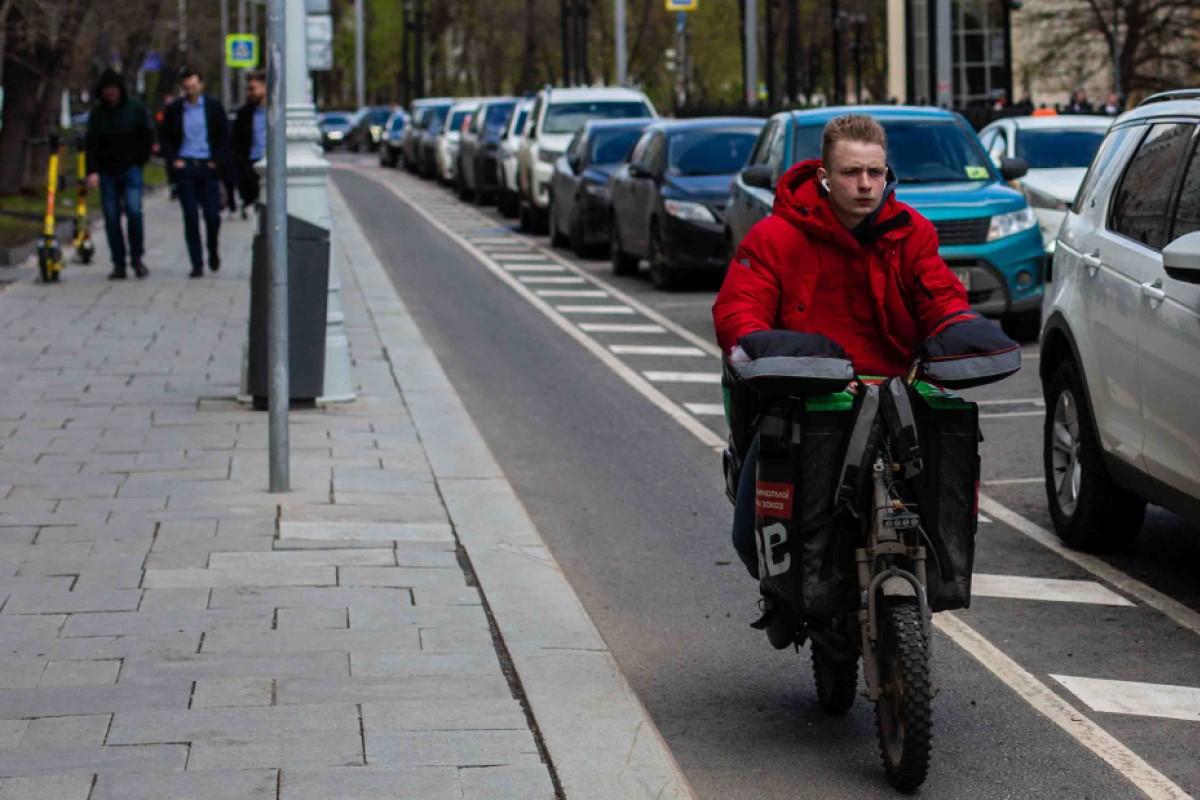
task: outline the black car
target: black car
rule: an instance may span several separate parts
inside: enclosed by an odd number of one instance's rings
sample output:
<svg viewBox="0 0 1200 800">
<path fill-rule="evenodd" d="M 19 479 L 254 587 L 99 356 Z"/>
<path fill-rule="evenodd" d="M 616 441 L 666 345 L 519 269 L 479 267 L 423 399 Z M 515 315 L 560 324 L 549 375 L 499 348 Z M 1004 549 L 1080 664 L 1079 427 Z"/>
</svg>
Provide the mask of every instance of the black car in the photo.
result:
<svg viewBox="0 0 1200 800">
<path fill-rule="evenodd" d="M 412 172 L 418 172 L 420 160 L 420 143 L 430 106 L 449 101 L 449 98 L 420 98 L 412 102 L 408 114 L 408 123 L 401 142 L 401 157 L 406 168 Z"/>
<path fill-rule="evenodd" d="M 556 161 L 550 187 L 549 225 L 552 245 L 568 243 L 577 255 L 585 257 L 596 245 L 608 245 L 610 229 L 609 180 L 621 163 L 625 161 L 633 147 L 652 120 L 644 119 L 593 120 L 586 123 L 574 136 L 563 155 Z"/>
<path fill-rule="evenodd" d="M 346 145 L 352 152 L 360 152 L 361 150 L 374 151 L 378 145 L 381 137 L 384 125 L 391 114 L 392 108 L 385 106 L 371 106 L 360 109 L 353 126 L 346 135 Z"/>
<path fill-rule="evenodd" d="M 328 111 L 320 114 L 318 118 L 318 125 L 321 135 L 322 148 L 327 151 L 334 149 L 344 144 L 345 138 L 353 124 L 354 116 L 352 112 L 344 111 Z"/>
<path fill-rule="evenodd" d="M 499 184 L 499 149 L 501 138 L 516 105 L 516 98 L 509 97 L 485 98 L 476 112 L 468 129 L 462 133 L 459 146 L 458 182 L 460 194 L 464 199 L 474 199 L 476 203 L 483 204 L 491 198 Z"/>
<path fill-rule="evenodd" d="M 379 144 L 379 155 L 380 165 L 384 167 L 395 167 L 403 156 L 402 149 L 402 144 L 407 126 L 408 116 L 403 110 L 397 109 L 391 115 L 385 123 Z"/>
<path fill-rule="evenodd" d="M 437 163 L 436 156 L 438 136 L 446 123 L 449 112 L 455 102 L 448 100 L 430 104 L 425 110 L 422 121 L 422 125 L 417 143 L 417 155 L 416 170 L 423 178 L 434 179 L 437 174 Z"/>
<path fill-rule="evenodd" d="M 731 180 L 746 162 L 765 120 L 748 118 L 702 118 L 689 120 L 656 122 L 645 130 L 626 162 L 617 169 L 610 183 L 612 268 L 615 275 L 636 273 L 641 257 L 649 261 L 651 278 L 656 288 L 671 288 L 683 270 L 722 272 L 727 264 L 722 218 L 729 195 Z"/>
</svg>

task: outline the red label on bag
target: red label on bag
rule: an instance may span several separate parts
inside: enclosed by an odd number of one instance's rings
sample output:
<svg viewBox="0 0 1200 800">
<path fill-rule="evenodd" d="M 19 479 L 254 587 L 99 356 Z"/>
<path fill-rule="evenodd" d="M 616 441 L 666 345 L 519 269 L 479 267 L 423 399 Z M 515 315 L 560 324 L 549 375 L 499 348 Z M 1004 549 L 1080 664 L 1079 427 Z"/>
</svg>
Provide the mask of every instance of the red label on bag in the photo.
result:
<svg viewBox="0 0 1200 800">
<path fill-rule="evenodd" d="M 758 515 L 787 519 L 791 519 L 792 511 L 794 486 L 788 483 L 766 482 L 756 482 L 756 490 L 755 505 Z"/>
</svg>

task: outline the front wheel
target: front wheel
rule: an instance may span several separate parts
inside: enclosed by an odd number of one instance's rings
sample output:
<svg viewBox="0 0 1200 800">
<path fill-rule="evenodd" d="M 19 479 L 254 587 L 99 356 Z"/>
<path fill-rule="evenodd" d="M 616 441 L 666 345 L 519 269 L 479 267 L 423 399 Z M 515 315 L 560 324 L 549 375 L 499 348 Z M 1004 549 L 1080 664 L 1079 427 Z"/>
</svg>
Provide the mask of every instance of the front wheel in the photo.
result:
<svg viewBox="0 0 1200 800">
<path fill-rule="evenodd" d="M 812 665 L 817 696 L 819 705 L 828 713 L 840 716 L 846 714 L 852 706 L 857 695 L 858 683 L 858 659 L 846 653 L 840 654 L 821 644 L 814 637 L 811 646 Z"/>
<path fill-rule="evenodd" d="M 894 787 L 903 791 L 913 791 L 926 780 L 930 758 L 932 737 L 932 692 L 928 641 L 923 632 L 918 605 L 910 602 L 896 602 L 884 607 L 884 613 L 880 617 L 881 627 L 878 651 L 881 694 L 875 705 L 877 731 L 881 753 L 888 781 Z"/>
</svg>

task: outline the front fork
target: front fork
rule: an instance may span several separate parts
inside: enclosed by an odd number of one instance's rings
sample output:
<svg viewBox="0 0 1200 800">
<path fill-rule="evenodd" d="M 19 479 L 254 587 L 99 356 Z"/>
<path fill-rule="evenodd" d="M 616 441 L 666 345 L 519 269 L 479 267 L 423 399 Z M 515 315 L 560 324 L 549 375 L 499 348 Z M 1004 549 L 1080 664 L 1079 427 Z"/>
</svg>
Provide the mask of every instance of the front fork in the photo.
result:
<svg viewBox="0 0 1200 800">
<path fill-rule="evenodd" d="M 891 465 L 885 464 L 882 458 L 877 458 L 873 467 L 872 516 L 865 546 L 855 550 L 861 604 L 857 613 L 867 689 L 870 700 L 877 701 L 881 694 L 881 680 L 878 648 L 881 633 L 878 610 L 880 602 L 914 600 L 918 605 L 924 636 L 930 641 L 931 618 L 926 591 L 925 548 L 919 543 L 919 519 L 888 495 L 885 472 Z M 911 565 L 911 570 L 902 569 L 899 564 Z"/>
</svg>

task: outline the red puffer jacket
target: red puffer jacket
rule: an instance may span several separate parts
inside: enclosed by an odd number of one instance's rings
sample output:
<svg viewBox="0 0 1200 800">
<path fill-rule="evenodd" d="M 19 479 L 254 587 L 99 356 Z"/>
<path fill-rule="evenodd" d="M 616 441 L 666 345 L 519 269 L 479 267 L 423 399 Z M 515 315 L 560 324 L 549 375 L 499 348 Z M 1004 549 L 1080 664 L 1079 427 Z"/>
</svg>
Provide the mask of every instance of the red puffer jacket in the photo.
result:
<svg viewBox="0 0 1200 800">
<path fill-rule="evenodd" d="M 815 173 L 821 162 L 812 159 L 791 167 L 779 181 L 772 214 L 754 225 L 739 246 L 712 309 L 719 346 L 728 353 L 741 337 L 754 331 L 780 329 L 823 334 L 843 347 L 861 375 L 890 376 L 906 373 L 924 339 L 967 317 L 968 303 L 962 284 L 939 257 L 936 230 L 928 220 L 886 192 L 882 206 L 860 231 L 853 233 L 836 218 Z"/>
</svg>

